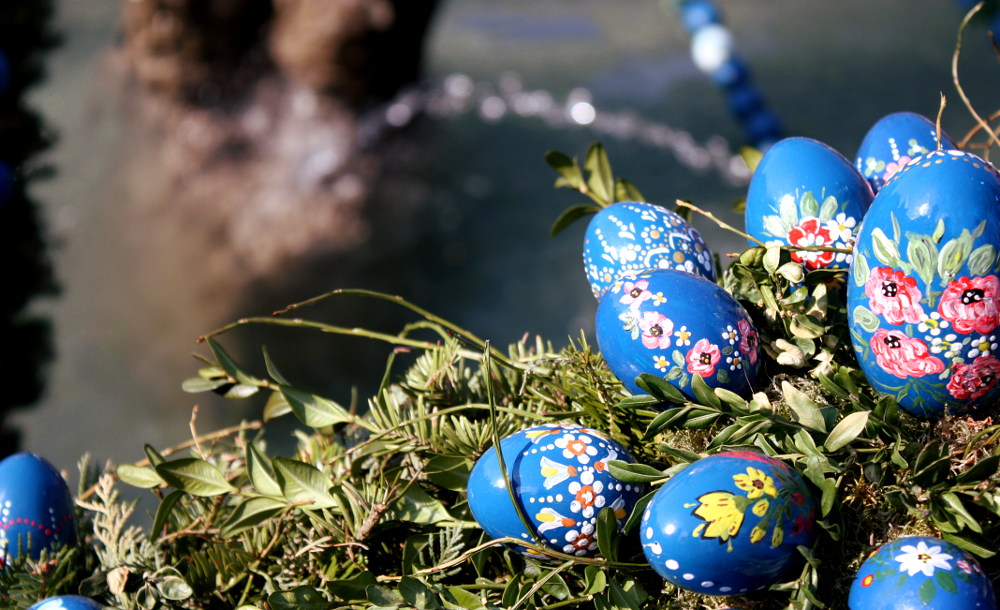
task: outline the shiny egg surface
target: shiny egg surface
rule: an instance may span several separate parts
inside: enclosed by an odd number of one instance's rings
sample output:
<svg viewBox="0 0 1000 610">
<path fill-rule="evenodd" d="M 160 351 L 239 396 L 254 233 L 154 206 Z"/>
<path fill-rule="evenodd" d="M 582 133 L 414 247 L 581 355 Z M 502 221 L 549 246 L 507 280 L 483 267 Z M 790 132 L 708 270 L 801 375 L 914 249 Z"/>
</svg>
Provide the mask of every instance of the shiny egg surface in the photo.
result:
<svg viewBox="0 0 1000 610">
<path fill-rule="evenodd" d="M 68 486 L 54 467 L 41 457 L 30 453 L 17 453 L 0 461 L 0 563 L 19 557 L 22 548 L 33 558 L 37 558 L 42 550 L 76 543 L 76 526 L 74 505 Z"/>
<path fill-rule="evenodd" d="M 105 606 L 89 598 L 76 595 L 64 595 L 62 596 L 56 596 L 44 599 L 30 606 L 28 610 L 102 610 Z"/>
<path fill-rule="evenodd" d="M 898 112 L 887 115 L 876 122 L 866 134 L 856 155 L 855 166 L 869 184 L 876 194 L 894 173 L 914 158 L 938 149 L 938 138 L 935 124 L 922 115 L 910 112 Z M 957 145 L 947 134 L 942 132 L 940 140 L 940 149 L 958 149 Z"/>
</svg>

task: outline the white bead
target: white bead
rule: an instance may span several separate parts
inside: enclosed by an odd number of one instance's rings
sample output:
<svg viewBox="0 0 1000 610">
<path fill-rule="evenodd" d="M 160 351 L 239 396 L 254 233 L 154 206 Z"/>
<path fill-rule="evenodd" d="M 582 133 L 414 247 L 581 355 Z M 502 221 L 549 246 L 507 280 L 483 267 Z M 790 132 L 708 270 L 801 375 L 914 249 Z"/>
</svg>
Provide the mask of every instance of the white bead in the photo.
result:
<svg viewBox="0 0 1000 610">
<path fill-rule="evenodd" d="M 710 75 L 719 69 L 730 58 L 733 47 L 733 38 L 730 32 L 725 26 L 714 24 L 699 29 L 693 36 L 691 42 L 691 52 L 694 63 L 703 72 Z"/>
</svg>

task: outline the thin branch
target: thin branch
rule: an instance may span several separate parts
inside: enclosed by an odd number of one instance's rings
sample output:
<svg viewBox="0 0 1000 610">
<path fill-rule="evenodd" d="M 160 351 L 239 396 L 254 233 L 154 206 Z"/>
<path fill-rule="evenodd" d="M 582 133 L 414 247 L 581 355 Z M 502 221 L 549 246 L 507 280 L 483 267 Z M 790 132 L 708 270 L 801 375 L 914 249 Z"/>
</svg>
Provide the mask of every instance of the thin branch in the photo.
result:
<svg viewBox="0 0 1000 610">
<path fill-rule="evenodd" d="M 969 99 L 962 88 L 958 75 L 958 60 L 962 44 L 962 38 L 965 29 L 975 14 L 983 8 L 984 2 L 979 2 L 965 16 L 959 28 L 956 45 L 952 59 L 952 75 L 954 84 L 963 102 L 970 113 L 983 128 L 988 132 L 992 139 L 996 144 L 1000 145 L 1000 136 L 993 132 L 989 124 L 976 112 Z"/>
<path fill-rule="evenodd" d="M 710 219 L 722 228 L 728 230 L 745 238 L 765 248 L 766 244 L 758 239 L 732 226 L 718 218 L 712 213 L 702 209 L 688 202 L 678 199 L 675 204 L 682 207 L 688 208 Z"/>
</svg>

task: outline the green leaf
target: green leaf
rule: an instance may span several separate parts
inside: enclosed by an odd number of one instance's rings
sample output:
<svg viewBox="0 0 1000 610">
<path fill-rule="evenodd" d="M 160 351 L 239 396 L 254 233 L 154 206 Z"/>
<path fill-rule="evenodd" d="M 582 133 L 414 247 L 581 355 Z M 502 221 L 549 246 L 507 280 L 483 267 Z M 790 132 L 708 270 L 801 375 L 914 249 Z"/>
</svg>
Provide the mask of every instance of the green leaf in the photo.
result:
<svg viewBox="0 0 1000 610">
<path fill-rule="evenodd" d="M 448 588 L 448 590 L 457 605 L 467 610 L 480 610 L 484 607 L 479 596 L 458 586 L 453 586 Z"/>
<path fill-rule="evenodd" d="M 283 494 L 270 461 L 263 453 L 259 451 L 254 442 L 248 442 L 245 453 L 246 465 L 246 470 L 251 483 L 258 492 L 266 496 L 279 497 Z"/>
<path fill-rule="evenodd" d="M 908 260 L 920 278 L 928 285 L 932 283 L 935 273 L 938 254 L 936 246 L 929 237 L 922 235 L 918 235 L 908 234 L 907 254 Z"/>
<path fill-rule="evenodd" d="M 945 570 L 937 569 L 934 573 L 935 580 L 940 588 L 948 593 L 953 594 L 958 593 L 958 586 L 952 574 Z"/>
<path fill-rule="evenodd" d="M 783 197 L 779 202 L 779 213 L 782 221 L 786 229 L 785 235 L 787 235 L 787 231 L 798 224 L 798 207 L 794 200 L 790 197 Z"/>
<path fill-rule="evenodd" d="M 829 478 L 823 480 L 821 500 L 821 514 L 825 517 L 829 514 L 836 502 L 837 494 L 837 489 L 836 480 Z"/>
<path fill-rule="evenodd" d="M 634 380 L 637 386 L 647 392 L 656 399 L 673 404 L 682 404 L 688 401 L 676 387 L 660 378 L 647 373 L 643 373 Z"/>
<path fill-rule="evenodd" d="M 940 218 L 937 223 L 934 231 L 931 237 L 934 243 L 939 243 L 943 236 L 945 231 L 944 218 Z"/>
<path fill-rule="evenodd" d="M 973 276 L 984 276 L 994 273 L 996 265 L 997 253 L 996 248 L 990 244 L 985 244 L 973 250 L 969 257 L 967 262 L 969 271 Z"/>
<path fill-rule="evenodd" d="M 752 175 L 754 173 L 764 154 L 759 150 L 750 146 L 742 146 L 739 150 L 739 155 L 746 164 L 749 171 Z"/>
<path fill-rule="evenodd" d="M 642 202 L 646 201 L 641 192 L 631 183 L 619 177 L 615 182 L 615 201 L 631 201 Z"/>
<path fill-rule="evenodd" d="M 158 476 L 153 468 L 147 467 L 141 467 L 130 464 L 121 464 L 116 468 L 116 473 L 120 480 L 132 486 L 147 489 L 157 487 L 164 484 L 164 481 Z"/>
<path fill-rule="evenodd" d="M 301 422 L 313 428 L 321 428 L 338 424 L 352 422 L 355 418 L 340 405 L 328 399 L 287 386 L 282 385 L 279 390 L 289 405 L 292 411 Z"/>
<path fill-rule="evenodd" d="M 346 602 L 367 600 L 366 590 L 368 586 L 377 584 L 377 579 L 371 572 L 365 571 L 346 579 L 332 581 L 329 585 L 330 592 L 337 598 Z"/>
<path fill-rule="evenodd" d="M 407 603 L 419 610 L 433 610 L 440 607 L 435 594 L 423 583 L 415 578 L 409 577 L 403 577 L 399 584 L 398 591 Z"/>
<path fill-rule="evenodd" d="M 820 210 L 819 217 L 820 221 L 827 221 L 833 219 L 839 208 L 838 202 L 835 197 L 831 195 L 824 200 Z"/>
<path fill-rule="evenodd" d="M 280 384 L 286 385 L 290 385 L 289 383 L 276 367 L 270 356 L 269 352 L 266 347 L 262 347 L 262 351 L 265 363 L 265 365 L 269 375 L 272 379 Z"/>
<path fill-rule="evenodd" d="M 869 276 L 869 267 L 866 258 L 860 251 L 856 252 L 852 263 L 850 267 L 850 273 L 854 283 L 856 286 L 861 287 L 865 285 Z"/>
<path fill-rule="evenodd" d="M 607 587 L 607 576 L 604 570 L 595 565 L 589 565 L 584 568 L 585 582 L 583 595 L 595 595 L 604 591 Z"/>
<path fill-rule="evenodd" d="M 783 380 L 782 387 L 783 394 L 790 407 L 797 417 L 799 423 L 808 428 L 822 432 L 826 432 L 826 425 L 821 411 L 816 403 L 802 392 L 787 382 Z"/>
<path fill-rule="evenodd" d="M 812 192 L 813 191 L 808 191 L 802 196 L 800 204 L 803 218 L 810 217 L 818 217 L 819 213 L 819 203 Z"/>
<path fill-rule="evenodd" d="M 923 605 L 927 607 L 931 605 L 937 593 L 937 587 L 934 580 L 928 579 L 923 582 L 918 589 L 918 597 Z"/>
<path fill-rule="evenodd" d="M 643 464 L 626 462 L 619 460 L 609 460 L 607 463 L 608 472 L 617 479 L 624 483 L 644 483 L 661 480 L 665 478 L 664 473 L 653 467 Z"/>
<path fill-rule="evenodd" d="M 148 444 L 145 444 L 143 448 L 148 460 L 152 466 L 156 467 L 155 466 L 166 461 L 165 459 L 155 448 Z"/>
<path fill-rule="evenodd" d="M 835 452 L 853 441 L 863 432 L 867 423 L 870 413 L 869 411 L 859 411 L 847 415 L 835 426 L 828 436 L 824 444 L 825 447 L 828 452 Z"/>
<path fill-rule="evenodd" d="M 878 260 L 884 264 L 894 267 L 901 267 L 900 255 L 897 244 L 888 238 L 878 226 L 871 231 L 873 253 Z"/>
<path fill-rule="evenodd" d="M 194 592 L 191 586 L 182 578 L 178 576 L 166 576 L 156 581 L 156 588 L 164 598 L 173 601 L 181 601 L 187 599 L 192 596 Z"/>
<path fill-rule="evenodd" d="M 227 374 L 241 384 L 253 386 L 257 386 L 261 385 L 261 381 L 252 375 L 243 370 L 229 354 L 213 339 L 209 338 L 207 342 L 215 357 L 218 363 Z"/>
<path fill-rule="evenodd" d="M 613 199 L 614 191 L 614 182 L 612 178 L 611 166 L 603 146 L 599 143 L 594 143 L 588 150 L 585 161 L 584 168 L 588 173 L 587 186 L 596 197 L 607 205 L 614 203 Z"/>
<path fill-rule="evenodd" d="M 939 253 L 937 264 L 938 273 L 943 284 L 950 282 L 955 278 L 962 266 L 969 257 L 971 253 L 973 242 L 968 230 L 963 230 L 961 235 L 946 242 L 942 247 Z"/>
<path fill-rule="evenodd" d="M 788 262 L 777 268 L 776 273 L 794 284 L 801 283 L 805 277 L 805 273 L 801 264 L 794 262 Z"/>
<path fill-rule="evenodd" d="M 311 503 L 303 508 L 314 509 L 331 508 L 337 506 L 337 501 L 329 492 L 331 483 L 325 474 L 310 464 L 278 456 L 271 461 L 284 498 L 293 503 Z"/>
<path fill-rule="evenodd" d="M 583 175 L 579 166 L 575 160 L 562 152 L 552 150 L 546 153 L 544 157 L 546 163 L 562 176 L 567 186 L 578 189 L 584 184 Z"/>
<path fill-rule="evenodd" d="M 776 271 L 779 265 L 781 256 L 781 246 L 767 246 L 763 260 L 763 265 L 768 274 L 773 275 Z"/>
<path fill-rule="evenodd" d="M 652 499 L 656 492 L 654 491 L 648 493 L 639 499 L 634 506 L 623 527 L 623 531 L 627 533 L 631 532 L 641 521 L 647 505 Z"/>
<path fill-rule="evenodd" d="M 871 333 L 875 332 L 880 326 L 880 322 L 878 317 L 863 305 L 857 305 L 853 311 L 853 321 L 863 329 L 868 332 Z"/>
<path fill-rule="evenodd" d="M 599 206 L 591 204 L 578 204 L 570 207 L 563 211 L 550 228 L 550 236 L 554 237 L 565 229 L 577 220 L 588 215 L 593 214 L 602 210 Z"/>
<path fill-rule="evenodd" d="M 291 405 L 279 391 L 273 391 L 263 409 L 262 420 L 266 422 L 292 412 Z"/>
<path fill-rule="evenodd" d="M 613 509 L 609 507 L 605 507 L 598 513 L 596 527 L 596 538 L 601 555 L 606 559 L 610 561 L 616 561 L 618 553 L 618 523 Z"/>
<path fill-rule="evenodd" d="M 166 522 L 177 503 L 186 493 L 180 490 L 173 490 L 164 497 L 157 509 L 150 532 L 150 537 L 151 541 L 156 541 L 163 532 Z"/>
<path fill-rule="evenodd" d="M 234 384 L 225 389 L 227 390 L 221 394 L 228 399 L 246 399 L 256 394 L 261 389 L 257 386 L 238 384 Z"/>
<path fill-rule="evenodd" d="M 155 467 L 157 474 L 170 486 L 196 496 L 211 497 L 236 491 L 217 467 L 203 460 L 195 458 L 183 458 L 175 460 L 163 462 Z"/>
<path fill-rule="evenodd" d="M 977 533 L 983 533 L 982 527 L 976 519 L 970 514 L 960 498 L 955 493 L 949 492 L 941 495 L 941 499 L 945 502 L 951 512 L 967 525 L 965 526 Z"/>
<path fill-rule="evenodd" d="M 793 317 L 789 324 L 789 329 L 793 335 L 806 339 L 814 339 L 824 335 L 826 329 L 815 317 L 805 314 L 798 314 Z"/>
<path fill-rule="evenodd" d="M 270 606 L 273 610 L 325 610 L 329 605 L 320 593 L 312 587 L 306 585 L 302 585 L 287 591 L 277 591 L 268 596 L 267 601 Z"/>
<path fill-rule="evenodd" d="M 257 527 L 286 508 L 287 504 L 281 500 L 265 497 L 253 497 L 245 500 L 236 506 L 222 525 L 220 531 L 220 536 L 225 539 L 231 538 L 249 529 Z"/>
<path fill-rule="evenodd" d="M 977 239 L 983 235 L 986 229 L 987 221 L 984 219 L 978 224 L 971 234 L 972 239 Z"/>
<path fill-rule="evenodd" d="M 968 469 L 957 476 L 957 481 L 964 483 L 971 483 L 973 484 L 985 481 L 997 473 L 1000 468 L 1000 455 L 993 455 L 981 459 Z"/>
<path fill-rule="evenodd" d="M 695 374 L 691 380 L 692 391 L 697 399 L 702 405 L 714 407 L 716 409 L 721 408 L 721 401 L 707 384 L 701 375 Z"/>
<path fill-rule="evenodd" d="M 201 377 L 193 377 L 183 381 L 181 386 L 183 391 L 189 393 L 198 393 L 214 391 L 220 388 L 231 384 L 230 380 L 226 378 L 205 379 Z"/>
<path fill-rule="evenodd" d="M 983 558 L 989 558 L 994 557 L 997 553 L 995 540 L 988 540 L 981 536 L 974 536 L 964 533 L 961 536 L 947 533 L 943 533 L 941 537 L 946 540 L 967 551 Z"/>
<path fill-rule="evenodd" d="M 393 508 L 391 512 L 392 517 L 399 520 L 422 524 L 431 525 L 442 522 L 453 520 L 441 502 L 431 496 L 415 483 L 409 487 Z"/>
</svg>

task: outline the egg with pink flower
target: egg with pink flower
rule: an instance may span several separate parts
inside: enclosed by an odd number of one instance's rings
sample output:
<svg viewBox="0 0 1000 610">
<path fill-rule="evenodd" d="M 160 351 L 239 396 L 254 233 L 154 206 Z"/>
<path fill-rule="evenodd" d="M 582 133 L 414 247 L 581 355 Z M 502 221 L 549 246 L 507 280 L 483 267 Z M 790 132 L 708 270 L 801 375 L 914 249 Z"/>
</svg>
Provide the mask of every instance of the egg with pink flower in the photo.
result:
<svg viewBox="0 0 1000 610">
<path fill-rule="evenodd" d="M 943 131 L 939 132 L 935 124 L 924 116 L 911 112 L 895 112 L 880 118 L 867 132 L 858 150 L 855 160 L 856 168 L 876 193 L 882 188 L 891 176 L 914 158 L 938 149 L 958 149 L 956 143 Z"/>
<path fill-rule="evenodd" d="M 1000 398 L 1000 183 L 1000 175 L 990 163 L 971 153 L 943 149 L 915 158 L 894 174 L 875 198 L 857 238 L 847 291 L 848 318 L 853 346 L 861 368 L 874 389 L 895 397 L 902 409 L 921 417 L 939 417 L 947 413 L 987 414 Z"/>
<path fill-rule="evenodd" d="M 662 378 L 693 400 L 692 380 L 697 376 L 708 386 L 722 388 L 747 396 L 752 393 L 760 360 L 758 333 L 747 311 L 725 289 L 704 278 L 677 270 L 660 269 L 625 275 L 603 295 L 598 307 L 595 325 L 598 344 L 609 369 L 632 394 L 646 393 L 636 383 L 637 377 L 645 373 Z"/>
</svg>

